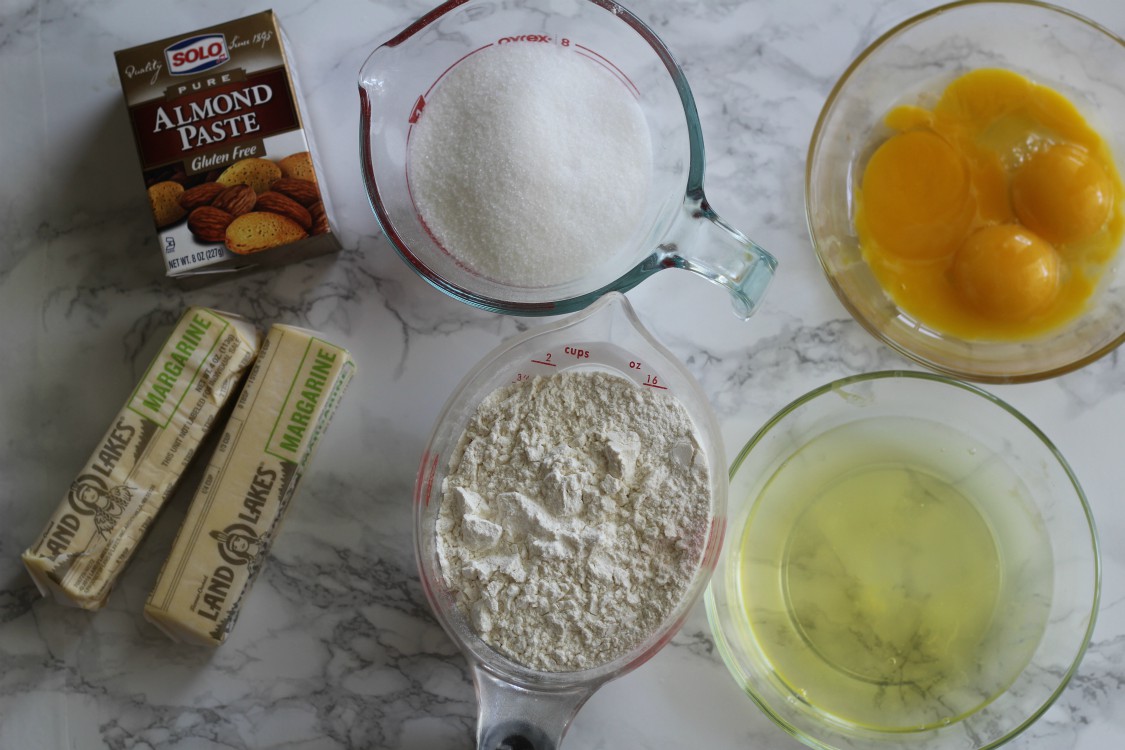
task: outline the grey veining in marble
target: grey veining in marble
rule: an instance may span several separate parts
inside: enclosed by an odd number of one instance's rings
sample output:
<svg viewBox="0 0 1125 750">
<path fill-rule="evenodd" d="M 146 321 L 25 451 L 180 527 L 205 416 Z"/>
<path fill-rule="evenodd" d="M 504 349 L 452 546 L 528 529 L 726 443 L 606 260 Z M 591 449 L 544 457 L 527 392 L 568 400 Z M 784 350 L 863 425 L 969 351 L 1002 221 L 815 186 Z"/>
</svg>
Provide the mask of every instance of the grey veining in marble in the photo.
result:
<svg viewBox="0 0 1125 750">
<path fill-rule="evenodd" d="M 535 322 L 474 311 L 428 287 L 397 257 L 380 233 L 363 192 L 358 163 L 356 72 L 373 47 L 432 6 L 423 0 L 278 0 L 274 4 L 289 37 L 345 249 L 339 255 L 186 291 L 163 278 L 112 52 L 262 9 L 247 2 L 146 3 L 139 0 L 0 0 L 0 405 L 0 750 L 280 748 L 310 750 L 349 748 L 471 748 L 476 706 L 467 665 L 432 617 L 417 579 L 411 536 L 411 496 L 418 460 L 442 403 L 482 354 Z M 261 325 L 281 321 L 313 328 L 353 351 L 360 370 L 323 444 L 230 641 L 216 651 L 177 646 L 142 619 L 141 609 L 199 475 L 190 476 L 152 529 L 104 610 L 92 615 L 41 599 L 18 561 L 184 306 L 200 303 L 248 316 Z M 809 245 L 803 209 L 804 158 L 813 125 L 831 85 L 853 57 L 885 29 L 932 4 L 919 0 L 638 0 L 629 6 L 659 33 L 681 63 L 694 90 L 707 146 L 708 196 L 718 212 L 780 258 L 782 268 L 761 312 L 748 324 L 735 319 L 723 291 L 683 271 L 662 272 L 628 294 L 645 323 L 683 360 L 709 393 L 731 455 L 775 410 L 816 385 L 845 374 L 911 365 L 853 323 L 825 282 Z M 1125 468 L 1120 449 L 1125 413 L 1125 361 L 1116 353 L 1080 371 L 1048 382 L 993 388 L 1048 432 L 1082 480 L 1101 531 L 1104 568 L 1102 603 L 1092 645 L 1071 685 L 1045 715 L 1010 746 L 1016 750 L 1120 748 L 1125 737 Z M 640 669 L 606 686 L 582 709 L 568 736 L 568 748 L 798 748 L 742 695 L 719 661 L 700 605 L 668 648 Z M 1125 35 L 1125 5 L 1118 0 L 1069 0 L 1063 4 Z"/>
</svg>

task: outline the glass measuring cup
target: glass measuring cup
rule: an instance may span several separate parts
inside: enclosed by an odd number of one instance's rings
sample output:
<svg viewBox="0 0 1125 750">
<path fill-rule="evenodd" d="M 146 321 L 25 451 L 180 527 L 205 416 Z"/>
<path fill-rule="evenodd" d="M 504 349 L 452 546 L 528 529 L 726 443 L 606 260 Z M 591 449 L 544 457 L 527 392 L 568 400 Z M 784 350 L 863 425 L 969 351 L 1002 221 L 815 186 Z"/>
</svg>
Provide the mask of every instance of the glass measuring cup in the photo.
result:
<svg viewBox="0 0 1125 750">
<path fill-rule="evenodd" d="M 362 172 L 372 208 L 387 238 L 411 267 L 433 286 L 465 302 L 490 311 L 523 315 L 553 315 L 582 309 L 608 291 L 626 291 L 659 270 L 682 267 L 729 289 L 738 315 L 748 319 L 759 305 L 776 267 L 777 260 L 715 214 L 703 193 L 704 151 L 699 121 L 691 91 L 677 63 L 655 33 L 633 14 L 611 0 L 451 0 L 428 13 L 374 51 L 361 68 L 359 79 Z M 547 287 L 518 287 L 500 283 L 473 272 L 434 240 L 422 221 L 410 194 L 407 166 L 409 131 L 424 114 L 426 99 L 449 71 L 481 48 L 509 44 L 556 44 L 605 67 L 641 105 L 653 143 L 653 175 L 640 222 L 623 250 L 576 280 Z"/>
<path fill-rule="evenodd" d="M 471 664 L 479 703 L 477 740 L 480 750 L 511 748 L 550 750 L 560 746 L 567 728 L 581 706 L 601 685 L 643 664 L 671 639 L 706 586 L 717 559 L 725 525 L 727 482 L 725 454 L 718 426 L 704 395 L 685 367 L 644 329 L 621 293 L 610 293 L 586 310 L 551 325 L 529 331 L 488 353 L 463 380 L 442 410 L 421 461 L 414 494 L 415 549 L 423 588 L 437 618 Z M 479 638 L 457 609 L 451 591 L 445 586 L 437 554 L 436 529 L 442 486 L 450 456 L 478 404 L 498 387 L 537 375 L 548 375 L 573 368 L 609 371 L 629 378 L 642 387 L 661 389 L 674 394 L 691 416 L 710 467 L 711 523 L 700 565 L 682 598 L 657 629 L 631 651 L 602 666 L 581 671 L 547 672 L 532 670 L 500 654 Z"/>
</svg>

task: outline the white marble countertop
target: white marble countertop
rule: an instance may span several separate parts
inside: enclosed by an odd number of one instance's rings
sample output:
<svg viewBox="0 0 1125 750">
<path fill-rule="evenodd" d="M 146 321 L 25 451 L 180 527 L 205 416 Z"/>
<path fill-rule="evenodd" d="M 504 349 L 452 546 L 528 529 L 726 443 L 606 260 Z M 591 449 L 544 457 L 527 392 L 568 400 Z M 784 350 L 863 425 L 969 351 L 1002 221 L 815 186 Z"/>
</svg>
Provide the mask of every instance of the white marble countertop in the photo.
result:
<svg viewBox="0 0 1125 750">
<path fill-rule="evenodd" d="M 0 4 L 0 316 L 4 348 L 0 375 L 0 749 L 37 748 L 471 748 L 476 704 L 466 664 L 432 617 L 417 579 L 411 543 L 411 494 L 420 452 L 443 402 L 479 356 L 534 321 L 477 312 L 431 289 L 401 261 L 381 235 L 363 192 L 357 155 L 356 72 L 373 46 L 429 8 L 426 0 L 277 0 L 274 4 L 291 41 L 345 250 L 334 256 L 187 292 L 163 278 L 112 52 L 260 10 L 251 2 L 3 0 Z M 145 541 L 104 610 L 92 615 L 41 599 L 19 561 L 181 311 L 191 303 L 244 314 L 259 323 L 284 322 L 311 327 L 353 351 L 360 368 L 229 643 L 214 651 L 174 645 L 141 617 L 143 603 L 191 494 L 182 488 Z M 873 0 L 639 0 L 630 6 L 658 32 L 681 62 L 694 89 L 708 149 L 708 195 L 719 213 L 774 253 L 783 264 L 763 310 L 748 324 L 732 316 L 726 292 L 682 271 L 663 272 L 628 294 L 645 323 L 687 364 L 709 393 L 731 455 L 776 409 L 815 386 L 842 375 L 910 365 L 853 323 L 824 280 L 809 245 L 803 214 L 804 161 L 809 135 L 827 92 L 849 61 L 881 32 L 933 2 Z M 1043 427 L 1081 479 L 1099 525 L 1104 565 L 1102 604 L 1092 645 L 1070 687 L 1012 748 L 1119 748 L 1125 736 L 1125 468 L 1120 449 L 1125 413 L 1125 362 L 1116 353 L 1070 375 L 1036 384 L 990 388 Z M 566 740 L 572 748 L 798 747 L 738 690 L 716 655 L 701 604 L 671 645 L 641 668 L 606 686 L 582 709 Z M 1118 0 L 1071 0 L 1064 4 L 1125 35 L 1125 5 Z"/>
</svg>

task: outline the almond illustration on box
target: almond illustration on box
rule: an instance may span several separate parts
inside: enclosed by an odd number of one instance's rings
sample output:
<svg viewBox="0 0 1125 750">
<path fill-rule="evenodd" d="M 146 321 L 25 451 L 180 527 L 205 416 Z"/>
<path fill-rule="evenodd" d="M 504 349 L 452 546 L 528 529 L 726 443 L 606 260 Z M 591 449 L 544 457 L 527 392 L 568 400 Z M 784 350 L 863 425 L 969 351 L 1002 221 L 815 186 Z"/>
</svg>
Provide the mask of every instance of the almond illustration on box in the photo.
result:
<svg viewBox="0 0 1125 750">
<path fill-rule="evenodd" d="M 203 176 L 203 181 L 193 185 L 175 177 L 154 183 L 148 189 L 153 215 L 159 229 L 185 220 L 195 239 L 202 244 L 212 245 L 222 243 L 233 253 L 247 255 L 316 235 L 328 233 L 330 229 L 310 153 L 303 150 L 275 161 L 256 157 L 237 161 L 218 174 L 210 173 Z"/>
</svg>

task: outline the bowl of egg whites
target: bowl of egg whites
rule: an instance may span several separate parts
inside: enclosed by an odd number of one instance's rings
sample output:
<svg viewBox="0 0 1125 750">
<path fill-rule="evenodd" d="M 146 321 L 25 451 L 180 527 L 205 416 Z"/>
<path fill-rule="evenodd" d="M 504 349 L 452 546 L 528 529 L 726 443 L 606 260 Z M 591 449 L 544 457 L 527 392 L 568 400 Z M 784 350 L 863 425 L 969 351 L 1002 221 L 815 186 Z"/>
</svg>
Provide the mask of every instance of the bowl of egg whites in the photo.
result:
<svg viewBox="0 0 1125 750">
<path fill-rule="evenodd" d="M 1125 88 L 1114 71 L 1125 70 L 1125 42 L 1113 33 L 1076 13 L 1039 2 L 973 1 L 940 6 L 901 23 L 874 41 L 846 70 L 829 95 L 812 136 L 806 171 L 806 210 L 812 241 L 828 280 L 846 309 L 875 337 L 925 367 L 960 379 L 998 383 L 1034 381 L 1072 371 L 1110 352 L 1125 339 L 1125 195 L 1125 131 L 1113 124 L 1125 121 Z"/>
</svg>

